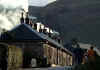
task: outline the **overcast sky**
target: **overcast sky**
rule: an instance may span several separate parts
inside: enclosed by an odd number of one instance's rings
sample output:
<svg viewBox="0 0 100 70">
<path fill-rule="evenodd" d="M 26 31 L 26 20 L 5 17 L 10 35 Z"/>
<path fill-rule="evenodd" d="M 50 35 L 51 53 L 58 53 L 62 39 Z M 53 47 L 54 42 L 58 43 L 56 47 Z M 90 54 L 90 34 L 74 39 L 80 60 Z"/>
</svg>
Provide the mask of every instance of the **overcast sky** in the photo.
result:
<svg viewBox="0 0 100 70">
<path fill-rule="evenodd" d="M 18 7 L 25 8 L 23 9 L 28 10 L 28 5 L 37 6 L 44 6 L 48 4 L 49 3 L 56 1 L 57 0 L 0 0 L 0 5 L 2 5 L 6 7 L 10 7 L 8 6 L 12 7 L 16 7 L 14 8 Z"/>
<path fill-rule="evenodd" d="M 29 5 L 38 6 L 44 6 L 48 4 L 49 3 L 56 1 L 57 0 L 29 0 Z"/>
</svg>

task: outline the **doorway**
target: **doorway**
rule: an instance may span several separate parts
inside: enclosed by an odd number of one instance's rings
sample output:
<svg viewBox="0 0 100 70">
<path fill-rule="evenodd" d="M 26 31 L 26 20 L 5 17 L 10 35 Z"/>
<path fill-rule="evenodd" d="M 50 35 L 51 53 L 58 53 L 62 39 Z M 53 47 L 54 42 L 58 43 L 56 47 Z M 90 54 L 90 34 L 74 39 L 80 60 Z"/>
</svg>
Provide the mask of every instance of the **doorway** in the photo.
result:
<svg viewBox="0 0 100 70">
<path fill-rule="evenodd" d="M 7 70 L 7 46 L 4 44 L 0 44 L 0 68 L 3 70 Z"/>
</svg>

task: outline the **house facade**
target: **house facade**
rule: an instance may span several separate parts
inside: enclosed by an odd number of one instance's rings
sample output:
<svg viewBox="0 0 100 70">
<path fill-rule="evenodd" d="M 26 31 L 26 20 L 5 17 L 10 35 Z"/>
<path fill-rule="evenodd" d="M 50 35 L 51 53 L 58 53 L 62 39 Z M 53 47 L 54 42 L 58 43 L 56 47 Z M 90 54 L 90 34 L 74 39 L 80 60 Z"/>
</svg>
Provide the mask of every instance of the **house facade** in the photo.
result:
<svg viewBox="0 0 100 70">
<path fill-rule="evenodd" d="M 5 45 L 6 45 L 6 49 L 8 50 L 7 52 L 9 53 L 7 58 L 8 62 L 8 66 L 11 66 L 12 63 L 13 65 L 15 60 L 15 64 L 18 64 L 14 66 L 17 67 L 32 67 L 32 63 L 31 62 L 33 58 L 35 61 L 35 66 L 33 67 L 39 67 L 54 66 L 68 66 L 73 65 L 73 54 L 62 46 L 61 44 L 52 39 L 48 36 L 42 33 L 40 33 L 29 26 L 30 25 L 25 24 L 21 24 L 17 26 L 13 29 L 7 32 L 2 33 L 0 37 L 0 44 Z M 14 52 L 14 48 L 15 46 L 15 50 Z M 7 49 L 11 48 L 10 49 L 10 50 Z M 8 57 L 11 56 L 13 57 Z M 15 55 L 16 53 L 16 57 Z M 0 58 L 2 58 L 1 56 Z M 19 63 L 16 63 L 17 62 Z"/>
</svg>

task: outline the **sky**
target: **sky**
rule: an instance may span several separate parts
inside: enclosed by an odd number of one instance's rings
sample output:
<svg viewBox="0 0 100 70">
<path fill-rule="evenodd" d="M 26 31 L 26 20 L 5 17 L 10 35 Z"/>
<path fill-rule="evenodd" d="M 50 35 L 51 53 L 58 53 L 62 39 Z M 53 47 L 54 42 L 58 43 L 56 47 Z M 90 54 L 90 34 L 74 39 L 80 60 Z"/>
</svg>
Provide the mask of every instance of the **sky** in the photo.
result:
<svg viewBox="0 0 100 70">
<path fill-rule="evenodd" d="M 49 3 L 51 3 L 57 0 L 29 0 L 29 5 L 36 6 L 44 6 L 48 4 Z"/>
<path fill-rule="evenodd" d="M 7 8 L 10 7 L 15 8 L 17 7 L 24 8 L 26 11 L 28 7 L 27 8 L 28 4 L 28 0 L 0 0 L 0 5 L 1 5 Z"/>
<path fill-rule="evenodd" d="M 23 8 L 26 12 L 28 11 L 28 7 L 29 5 L 36 6 L 44 6 L 48 4 L 49 3 L 56 1 L 57 0 L 0 0 L 0 28 L 8 30 L 12 29 L 15 25 L 16 27 L 16 24 L 18 24 L 20 20 L 19 17 L 20 19 L 20 10 L 21 12 Z"/>
<path fill-rule="evenodd" d="M 27 9 L 28 7 L 27 7 L 28 5 L 32 5 L 32 6 L 44 6 L 47 5 L 48 3 L 51 3 L 57 0 L 0 0 L 0 6 L 2 4 L 2 5 L 5 5 L 6 7 L 11 6 L 11 7 L 18 7 L 21 6 L 22 8 Z M 7 6 L 7 5 L 9 5 Z"/>
<path fill-rule="evenodd" d="M 20 23 L 20 15 L 22 10 L 25 9 L 23 10 L 27 12 L 28 10 L 28 0 L 0 0 L 0 29 L 4 29 L 9 30 L 16 26 L 16 25 Z"/>
</svg>

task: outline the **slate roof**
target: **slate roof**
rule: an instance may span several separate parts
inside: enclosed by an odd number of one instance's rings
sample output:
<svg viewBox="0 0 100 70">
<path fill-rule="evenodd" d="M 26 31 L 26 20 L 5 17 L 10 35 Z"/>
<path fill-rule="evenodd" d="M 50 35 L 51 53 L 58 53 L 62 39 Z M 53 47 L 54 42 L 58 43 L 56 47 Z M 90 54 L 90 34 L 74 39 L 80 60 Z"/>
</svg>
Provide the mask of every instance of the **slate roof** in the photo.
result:
<svg viewBox="0 0 100 70">
<path fill-rule="evenodd" d="M 27 40 L 36 41 L 34 40 L 41 41 L 47 41 L 52 44 L 59 48 L 61 48 L 69 52 L 70 54 L 71 52 L 66 49 L 60 44 L 46 35 L 42 33 L 40 33 L 30 27 L 29 25 L 25 24 L 19 24 L 19 25 L 15 27 L 15 28 L 8 32 L 3 34 L 0 36 L 0 40 L 15 40 L 20 41 Z"/>
</svg>

